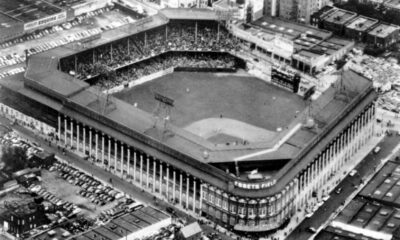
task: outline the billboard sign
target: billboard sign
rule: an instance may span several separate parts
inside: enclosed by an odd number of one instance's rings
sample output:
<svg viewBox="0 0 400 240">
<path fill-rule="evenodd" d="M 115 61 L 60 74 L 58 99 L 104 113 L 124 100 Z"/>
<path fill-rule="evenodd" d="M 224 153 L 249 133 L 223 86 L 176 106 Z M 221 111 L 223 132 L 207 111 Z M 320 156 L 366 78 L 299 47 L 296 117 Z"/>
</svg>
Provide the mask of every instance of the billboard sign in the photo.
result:
<svg viewBox="0 0 400 240">
<path fill-rule="evenodd" d="M 24 24 L 24 31 L 34 30 L 35 29 L 61 22 L 66 20 L 67 15 L 65 11 L 63 11 L 63 12 L 43 18 L 33 21 Z"/>
</svg>

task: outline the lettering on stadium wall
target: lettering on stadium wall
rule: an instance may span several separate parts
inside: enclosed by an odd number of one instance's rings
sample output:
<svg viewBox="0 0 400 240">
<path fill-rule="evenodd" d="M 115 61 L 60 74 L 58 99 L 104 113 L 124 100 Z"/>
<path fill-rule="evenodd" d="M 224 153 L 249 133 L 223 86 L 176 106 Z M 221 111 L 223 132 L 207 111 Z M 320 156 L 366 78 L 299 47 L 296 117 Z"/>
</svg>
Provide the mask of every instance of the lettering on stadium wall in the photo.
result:
<svg viewBox="0 0 400 240">
<path fill-rule="evenodd" d="M 246 183 L 235 181 L 234 184 L 236 187 L 248 189 L 261 189 L 268 188 L 276 184 L 276 179 L 273 179 L 268 181 L 260 183 Z"/>
<path fill-rule="evenodd" d="M 43 18 L 37 20 L 24 24 L 24 31 L 26 31 L 34 29 L 48 25 L 52 24 L 56 22 L 61 22 L 66 20 L 67 13 L 64 11 L 63 12 L 53 15 Z"/>
</svg>

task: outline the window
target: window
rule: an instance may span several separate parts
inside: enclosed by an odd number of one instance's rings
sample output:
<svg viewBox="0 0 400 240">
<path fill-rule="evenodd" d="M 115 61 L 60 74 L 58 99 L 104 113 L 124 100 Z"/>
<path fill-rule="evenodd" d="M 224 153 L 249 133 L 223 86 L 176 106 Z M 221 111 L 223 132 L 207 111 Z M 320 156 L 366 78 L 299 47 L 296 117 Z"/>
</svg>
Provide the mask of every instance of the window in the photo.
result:
<svg viewBox="0 0 400 240">
<path fill-rule="evenodd" d="M 214 195 L 210 193 L 209 196 L 209 201 L 210 203 L 214 203 Z"/>
<path fill-rule="evenodd" d="M 232 203 L 230 206 L 230 212 L 232 213 L 236 213 L 237 209 L 237 207 L 235 203 Z"/>
<path fill-rule="evenodd" d="M 262 204 L 259 209 L 259 215 L 263 216 L 266 215 L 266 205 L 264 204 Z"/>
<path fill-rule="evenodd" d="M 221 200 L 220 196 L 217 196 L 216 199 L 216 204 L 217 206 L 221 207 Z"/>
<path fill-rule="evenodd" d="M 222 221 L 226 223 L 228 220 L 227 214 L 223 213 L 222 216 Z"/>
<path fill-rule="evenodd" d="M 250 216 L 254 216 L 255 215 L 254 211 L 254 207 L 252 206 L 250 207 L 248 207 L 248 215 Z"/>
<path fill-rule="evenodd" d="M 227 199 L 223 199 L 222 203 L 222 207 L 224 210 L 228 210 L 228 203 Z"/>
<path fill-rule="evenodd" d="M 203 199 L 206 200 L 207 200 L 207 195 L 208 193 L 204 191 L 203 194 Z"/>
<path fill-rule="evenodd" d="M 247 214 L 246 213 L 245 209 L 245 205 L 244 204 L 240 204 L 238 208 L 238 214 L 243 215 Z"/>
</svg>

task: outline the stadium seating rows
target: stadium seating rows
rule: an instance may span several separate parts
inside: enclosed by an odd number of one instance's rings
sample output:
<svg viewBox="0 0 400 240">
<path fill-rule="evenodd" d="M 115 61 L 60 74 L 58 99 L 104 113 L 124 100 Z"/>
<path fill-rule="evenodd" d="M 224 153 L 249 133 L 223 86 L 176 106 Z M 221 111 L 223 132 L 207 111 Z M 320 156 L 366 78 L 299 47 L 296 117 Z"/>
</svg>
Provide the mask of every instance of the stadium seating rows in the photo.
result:
<svg viewBox="0 0 400 240">
<path fill-rule="evenodd" d="M 203 25 L 198 26 L 197 33 L 193 24 L 182 23 L 168 26 L 167 31 L 163 28 L 153 29 L 147 32 L 138 34 L 116 42 L 96 48 L 92 51 L 88 51 L 78 54 L 77 59 L 77 65 L 75 70 L 75 60 L 73 56 L 61 60 L 61 70 L 74 75 L 80 79 L 86 79 L 100 74 L 98 65 L 106 66 L 107 70 L 116 70 L 116 78 L 111 82 L 106 83 L 101 78 L 97 84 L 108 89 L 120 84 L 125 81 L 137 79 L 141 77 L 173 66 L 188 67 L 211 67 L 215 66 L 230 67 L 234 66 L 234 59 L 224 55 L 213 59 L 206 55 L 194 57 L 183 53 L 167 57 L 153 58 L 143 63 L 134 63 L 170 50 L 183 51 L 230 51 L 239 50 L 236 39 L 231 36 L 227 30 L 220 26 L 218 31 L 217 26 Z M 118 69 L 122 67 L 131 64 L 131 66 Z"/>
</svg>

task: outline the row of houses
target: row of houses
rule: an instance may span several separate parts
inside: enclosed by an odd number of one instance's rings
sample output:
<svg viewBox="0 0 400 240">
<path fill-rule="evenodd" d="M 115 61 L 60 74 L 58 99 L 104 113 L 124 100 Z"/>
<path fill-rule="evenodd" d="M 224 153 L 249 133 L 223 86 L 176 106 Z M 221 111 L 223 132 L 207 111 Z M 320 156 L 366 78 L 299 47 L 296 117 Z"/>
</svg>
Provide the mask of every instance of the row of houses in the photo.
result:
<svg viewBox="0 0 400 240">
<path fill-rule="evenodd" d="M 360 15 L 356 13 L 342 9 L 329 6 L 326 6 L 312 16 L 310 21 L 311 25 L 318 26 L 319 28 L 331 31 L 336 34 L 356 41 L 374 45 L 379 48 L 387 48 L 400 40 L 400 28 L 399 26 L 379 21 L 379 20 Z"/>
</svg>

